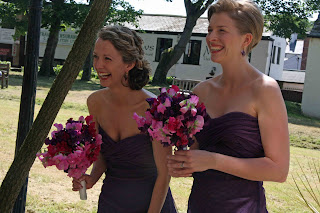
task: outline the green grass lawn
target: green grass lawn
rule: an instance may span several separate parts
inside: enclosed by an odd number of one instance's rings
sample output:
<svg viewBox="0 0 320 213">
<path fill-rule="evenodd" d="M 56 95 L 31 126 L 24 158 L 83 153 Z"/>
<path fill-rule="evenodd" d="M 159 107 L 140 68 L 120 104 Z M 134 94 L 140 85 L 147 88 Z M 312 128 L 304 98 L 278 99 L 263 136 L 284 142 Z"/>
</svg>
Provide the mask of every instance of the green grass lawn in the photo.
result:
<svg viewBox="0 0 320 213">
<path fill-rule="evenodd" d="M 291 143 L 291 154 L 290 171 L 287 182 L 283 183 L 264 182 L 267 199 L 267 204 L 269 212 L 294 212 L 299 213 L 306 212 L 310 212 L 299 200 L 297 196 L 298 194 L 291 175 L 297 177 L 301 172 L 297 163 L 299 161 L 305 171 L 307 178 L 314 177 L 313 171 L 309 169 L 308 163 L 314 160 L 320 163 L 320 120 L 301 115 L 300 104 L 290 102 L 286 102 L 289 118 L 289 127 Z M 80 201 L 78 193 L 71 190 L 71 179 L 67 177 L 65 173 L 54 168 L 44 168 L 37 158 L 30 171 L 29 176 L 28 190 L 26 212 L 32 213 L 39 212 L 97 212 L 97 202 L 102 182 L 102 178 L 93 189 L 88 190 L 88 201 Z M 22 75 L 18 72 L 12 72 L 9 81 L 9 88 L 0 90 L 0 157 L 0 183 L 1 183 L 13 160 L 17 130 L 20 102 Z M 68 118 L 72 117 L 77 118 L 81 115 L 87 115 L 86 98 L 94 91 L 100 88 L 97 80 L 93 80 L 89 82 L 82 82 L 77 79 L 71 90 L 68 94 L 62 107 L 59 112 L 55 122 L 64 123 Z M 192 178 L 173 178 L 170 184 L 179 212 L 186 213 L 187 201 L 192 184 Z M 39 77 L 38 82 L 35 115 L 37 114 L 49 90 L 53 80 Z M 158 87 L 147 85 L 146 89 L 158 94 Z M 316 182 L 314 179 L 310 185 L 315 186 Z"/>
</svg>

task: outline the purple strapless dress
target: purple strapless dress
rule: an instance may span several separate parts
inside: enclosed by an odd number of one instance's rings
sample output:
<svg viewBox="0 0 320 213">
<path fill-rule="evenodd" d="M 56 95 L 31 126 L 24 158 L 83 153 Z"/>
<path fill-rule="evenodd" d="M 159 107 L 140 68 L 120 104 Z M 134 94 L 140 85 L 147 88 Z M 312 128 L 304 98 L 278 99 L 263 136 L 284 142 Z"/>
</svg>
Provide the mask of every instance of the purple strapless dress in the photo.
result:
<svg viewBox="0 0 320 213">
<path fill-rule="evenodd" d="M 101 153 L 106 161 L 107 167 L 106 176 L 103 182 L 101 193 L 99 198 L 98 213 L 143 213 L 147 212 L 150 203 L 154 185 L 157 177 L 157 169 L 154 161 L 153 154 L 152 145 L 149 137 L 143 134 L 138 134 L 124 139 L 117 142 L 113 141 L 107 133 L 100 127 L 99 132 L 102 136 L 103 142 L 101 146 Z M 161 212 L 166 213 L 176 213 L 175 205 L 169 188 L 165 202 Z"/>
<path fill-rule="evenodd" d="M 206 171 L 193 174 L 194 180 L 188 204 L 188 213 L 263 213 L 267 212 L 265 195 L 262 181 L 254 181 L 248 180 L 215 170 L 208 170 Z M 205 125 L 202 131 L 196 135 L 200 150 L 205 150 L 239 158 L 255 158 L 264 157 L 264 150 L 262 145 L 259 127 L 258 123 L 258 119 L 248 114 L 240 112 L 231 112 L 220 117 L 208 120 Z"/>
</svg>

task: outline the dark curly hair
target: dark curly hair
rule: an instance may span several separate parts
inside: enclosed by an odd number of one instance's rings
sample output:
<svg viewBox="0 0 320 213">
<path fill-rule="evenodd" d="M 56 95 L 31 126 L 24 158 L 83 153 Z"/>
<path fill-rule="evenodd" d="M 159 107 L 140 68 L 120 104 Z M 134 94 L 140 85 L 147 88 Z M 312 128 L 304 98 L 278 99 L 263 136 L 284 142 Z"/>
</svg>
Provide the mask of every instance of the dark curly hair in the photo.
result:
<svg viewBox="0 0 320 213">
<path fill-rule="evenodd" d="M 123 61 L 126 63 L 134 63 L 135 61 L 135 66 L 128 72 L 128 76 L 127 78 L 128 82 L 128 86 L 133 90 L 139 90 L 143 88 L 148 82 L 151 69 L 148 61 L 144 59 L 144 52 L 142 47 L 143 41 L 140 36 L 139 37 L 135 31 L 123 26 L 106 26 L 101 29 L 97 36 L 103 40 L 107 40 L 111 42 L 116 49 L 122 54 Z"/>
</svg>

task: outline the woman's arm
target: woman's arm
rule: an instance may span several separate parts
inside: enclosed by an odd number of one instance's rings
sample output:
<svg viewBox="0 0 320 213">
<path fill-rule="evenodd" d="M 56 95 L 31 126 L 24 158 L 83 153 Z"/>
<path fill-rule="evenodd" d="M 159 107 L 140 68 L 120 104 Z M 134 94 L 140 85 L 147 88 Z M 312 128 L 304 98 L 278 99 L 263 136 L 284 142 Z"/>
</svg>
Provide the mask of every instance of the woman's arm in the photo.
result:
<svg viewBox="0 0 320 213">
<path fill-rule="evenodd" d="M 83 180 L 87 181 L 86 182 L 86 188 L 88 189 L 92 188 L 94 184 L 98 181 L 104 172 L 106 171 L 107 167 L 106 163 L 101 154 L 102 153 L 99 153 L 97 161 L 93 162 L 93 167 L 91 171 L 90 175 L 84 175 L 82 176 L 78 179 L 74 179 L 73 182 L 73 189 L 74 191 L 78 191 L 83 186 L 79 183 Z M 89 114 L 93 116 L 93 121 L 95 122 L 96 132 L 99 133 L 98 129 L 99 125 L 97 120 L 99 113 L 99 102 L 96 100 L 99 99 L 99 93 L 95 92 L 88 97 L 87 101 L 88 111 L 89 109 Z"/>
<path fill-rule="evenodd" d="M 237 158 L 216 153 L 199 150 L 183 151 L 179 151 L 173 156 L 169 156 L 168 166 L 169 168 L 169 172 L 172 176 L 181 177 L 189 176 L 194 172 L 199 172 L 211 169 L 217 170 L 250 180 L 261 181 L 268 181 L 285 182 L 289 168 L 289 139 L 286 108 L 281 93 L 276 82 L 271 81 L 260 90 L 264 93 L 259 92 L 260 96 L 257 102 L 257 107 L 258 119 L 263 147 L 265 152 L 265 157 L 257 158 Z M 184 169 L 181 169 L 181 162 L 184 162 Z"/>
<path fill-rule="evenodd" d="M 150 204 L 148 211 L 148 213 L 153 213 L 160 212 L 164 203 L 168 190 L 171 177 L 168 174 L 167 163 L 166 165 L 167 159 L 166 160 L 167 155 L 172 155 L 172 148 L 171 146 L 167 147 L 163 147 L 163 145 L 158 141 L 153 141 L 152 143 L 154 159 L 157 167 L 158 176 L 157 177 L 154 187 Z"/>
</svg>

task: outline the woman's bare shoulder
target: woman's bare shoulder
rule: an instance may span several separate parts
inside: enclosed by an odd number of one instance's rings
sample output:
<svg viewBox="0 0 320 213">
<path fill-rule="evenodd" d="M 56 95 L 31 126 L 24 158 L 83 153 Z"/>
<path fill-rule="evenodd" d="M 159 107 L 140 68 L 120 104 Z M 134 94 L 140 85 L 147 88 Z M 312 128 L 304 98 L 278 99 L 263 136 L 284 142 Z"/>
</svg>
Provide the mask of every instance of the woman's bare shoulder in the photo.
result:
<svg viewBox="0 0 320 213">
<path fill-rule="evenodd" d="M 269 93 L 280 92 L 280 88 L 279 85 L 276 80 L 271 77 L 264 74 L 262 74 L 254 83 L 254 88 L 259 94 L 260 95 L 262 93 Z"/>
<path fill-rule="evenodd" d="M 89 97 L 87 99 L 87 105 L 89 109 L 89 110 L 93 110 L 98 108 L 99 107 L 101 102 L 107 98 L 109 89 L 108 88 L 104 88 L 96 91 L 89 95 Z"/>
<path fill-rule="evenodd" d="M 205 96 L 207 96 L 209 92 L 210 92 L 215 88 L 216 82 L 218 78 L 217 79 L 218 75 L 217 77 L 208 79 L 209 80 L 202 81 L 195 86 L 193 90 L 193 93 L 200 97 Z"/>
</svg>

